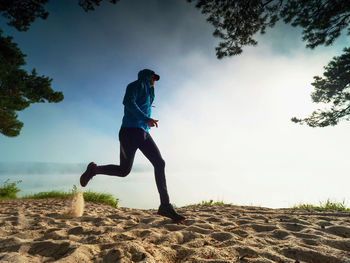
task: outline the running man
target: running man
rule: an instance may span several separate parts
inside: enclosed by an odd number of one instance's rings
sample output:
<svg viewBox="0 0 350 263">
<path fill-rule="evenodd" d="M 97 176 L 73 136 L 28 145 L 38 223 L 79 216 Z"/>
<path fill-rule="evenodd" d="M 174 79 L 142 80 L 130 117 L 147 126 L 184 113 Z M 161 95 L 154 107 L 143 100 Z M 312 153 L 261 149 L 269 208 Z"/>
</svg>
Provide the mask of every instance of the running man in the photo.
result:
<svg viewBox="0 0 350 263">
<path fill-rule="evenodd" d="M 158 120 L 151 119 L 151 108 L 154 98 L 154 82 L 161 78 L 154 71 L 147 69 L 143 69 L 138 74 L 138 80 L 128 84 L 123 101 L 124 107 L 124 115 L 119 133 L 120 149 L 120 165 L 104 165 L 98 166 L 93 162 L 89 163 L 85 172 L 81 175 L 80 180 L 81 186 L 85 187 L 93 176 L 100 174 L 113 176 L 126 177 L 131 171 L 136 151 L 139 149 L 152 164 L 154 167 L 155 179 L 160 198 L 161 203 L 158 210 L 158 214 L 172 219 L 177 222 L 183 222 L 186 218 L 178 214 L 170 203 L 167 190 L 165 174 L 165 163 L 157 146 L 153 140 L 149 132 L 150 127 L 158 127 Z"/>
</svg>

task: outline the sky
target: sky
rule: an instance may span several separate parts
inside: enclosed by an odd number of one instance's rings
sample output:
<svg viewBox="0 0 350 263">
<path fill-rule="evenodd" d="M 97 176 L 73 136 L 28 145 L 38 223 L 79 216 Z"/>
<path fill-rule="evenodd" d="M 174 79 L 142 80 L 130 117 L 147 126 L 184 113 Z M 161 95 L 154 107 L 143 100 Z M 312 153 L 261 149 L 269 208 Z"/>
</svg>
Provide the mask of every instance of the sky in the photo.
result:
<svg viewBox="0 0 350 263">
<path fill-rule="evenodd" d="M 347 186 L 350 181 L 348 174 L 349 123 L 345 121 L 334 127 L 312 128 L 290 122 L 291 117 L 306 117 L 315 109 L 325 107 L 311 102 L 313 76 L 322 75 L 322 68 L 350 42 L 344 35 L 330 47 L 319 47 L 313 50 L 306 49 L 299 29 L 280 23 L 263 35 L 256 35 L 258 46 L 244 48 L 241 55 L 217 60 L 214 47 L 219 43 L 212 35 L 214 29 L 195 6 L 185 1 L 165 0 L 122 0 L 115 5 L 105 1 L 94 11 L 86 13 L 75 1 L 51 1 L 46 5 L 50 16 L 45 20 L 37 19 L 27 32 L 19 32 L 5 25 L 3 17 L 0 24 L 5 33 L 12 36 L 19 47 L 27 56 L 25 69 L 30 70 L 35 67 L 38 73 L 52 78 L 52 89 L 62 91 L 65 97 L 61 103 L 38 103 L 17 114 L 24 123 L 20 136 L 13 138 L 0 135 L 0 178 L 23 179 L 23 191 L 65 187 L 79 184 L 79 176 L 91 160 L 99 164 L 119 164 L 119 147 L 118 134 L 123 114 L 122 101 L 127 84 L 137 79 L 138 70 L 150 68 L 160 75 L 160 81 L 156 82 L 152 117 L 159 120 L 159 127 L 149 130 L 157 144 L 166 163 L 166 175 L 170 200 L 178 206 L 212 199 L 242 205 L 258 205 L 270 207 L 288 207 L 302 202 L 317 204 L 328 199 L 348 202 L 350 198 Z M 108 192 L 121 199 L 120 205 L 138 208 L 155 208 L 159 202 L 152 166 L 139 151 L 132 172 L 127 178 L 97 176 L 89 184 L 89 189 Z M 47 174 L 31 169 L 31 164 L 67 164 L 76 167 L 68 172 L 49 170 Z M 22 167 L 22 174 L 13 172 L 13 167 Z"/>
</svg>

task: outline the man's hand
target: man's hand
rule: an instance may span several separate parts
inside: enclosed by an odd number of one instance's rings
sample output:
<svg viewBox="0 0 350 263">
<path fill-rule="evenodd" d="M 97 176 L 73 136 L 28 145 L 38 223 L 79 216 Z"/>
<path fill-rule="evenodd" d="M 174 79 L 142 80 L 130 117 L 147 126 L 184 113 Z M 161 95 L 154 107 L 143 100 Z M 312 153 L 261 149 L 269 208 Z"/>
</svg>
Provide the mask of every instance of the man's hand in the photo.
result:
<svg viewBox="0 0 350 263">
<path fill-rule="evenodd" d="M 150 127 L 152 127 L 156 126 L 158 129 L 158 123 L 157 125 L 158 120 L 153 120 L 155 119 L 150 118 L 148 122 L 147 121 L 147 125 Z"/>
</svg>

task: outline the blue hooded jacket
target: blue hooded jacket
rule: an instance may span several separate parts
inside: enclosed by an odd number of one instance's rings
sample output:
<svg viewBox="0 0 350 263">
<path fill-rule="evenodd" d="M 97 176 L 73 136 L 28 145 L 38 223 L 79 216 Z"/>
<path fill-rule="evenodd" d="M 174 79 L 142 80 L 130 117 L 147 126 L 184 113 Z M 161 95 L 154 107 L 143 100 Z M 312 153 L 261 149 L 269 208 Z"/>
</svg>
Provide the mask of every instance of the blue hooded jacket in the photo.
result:
<svg viewBox="0 0 350 263">
<path fill-rule="evenodd" d="M 124 108 L 124 116 L 122 122 L 122 127 L 130 127 L 141 128 L 148 133 L 149 127 L 146 122 L 150 119 L 151 113 L 151 106 L 155 97 L 154 92 L 154 87 L 150 87 L 150 81 L 151 75 L 154 71 L 147 69 L 142 69 L 138 74 L 138 80 L 131 83 L 127 86 L 125 95 L 123 100 Z"/>
</svg>

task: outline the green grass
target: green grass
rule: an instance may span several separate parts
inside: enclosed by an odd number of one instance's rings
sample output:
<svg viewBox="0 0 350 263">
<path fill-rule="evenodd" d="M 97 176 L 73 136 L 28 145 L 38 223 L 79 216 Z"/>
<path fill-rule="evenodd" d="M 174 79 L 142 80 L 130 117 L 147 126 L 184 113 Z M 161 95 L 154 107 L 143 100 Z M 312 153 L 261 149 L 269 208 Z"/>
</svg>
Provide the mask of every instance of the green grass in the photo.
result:
<svg viewBox="0 0 350 263">
<path fill-rule="evenodd" d="M 35 199 L 52 198 L 63 198 L 65 199 L 70 197 L 74 194 L 72 192 L 56 191 L 50 191 L 48 192 L 42 192 L 31 194 L 25 195 L 20 199 Z"/>
<path fill-rule="evenodd" d="M 329 199 L 325 202 L 320 202 L 320 205 L 318 206 L 310 204 L 300 204 L 292 207 L 292 208 L 297 209 L 307 209 L 326 210 L 349 211 L 350 211 L 350 208 L 346 208 L 345 201 L 341 202 L 334 202 Z M 202 201 L 199 203 L 191 204 L 183 206 L 186 207 L 193 207 L 201 206 L 222 205 L 234 205 L 231 203 L 225 203 L 222 201 L 216 201 L 211 200 L 207 201 Z"/>
<path fill-rule="evenodd" d="M 28 194 L 21 197 L 21 199 L 33 199 L 56 198 L 61 198 L 66 199 L 73 196 L 78 190 L 75 184 L 71 190 L 67 192 L 63 191 L 53 191 L 41 192 L 32 194 Z M 111 194 L 103 193 L 99 193 L 88 191 L 83 193 L 84 199 L 86 201 L 101 203 L 107 204 L 118 208 L 119 198 L 114 198 Z M 17 199 L 17 194 L 20 190 L 17 185 L 22 181 L 10 182 L 8 178 L 0 189 L 0 200 L 11 199 Z"/>
<path fill-rule="evenodd" d="M 308 209 L 325 210 L 331 210 L 346 211 L 350 211 L 350 208 L 347 208 L 345 205 L 345 201 L 341 202 L 333 202 L 329 199 L 328 198 L 326 202 L 320 202 L 320 205 L 318 206 L 310 204 L 300 204 L 292 207 L 292 208 L 299 209 Z"/>
<path fill-rule="evenodd" d="M 199 203 L 192 204 L 186 205 L 184 206 L 187 207 L 192 207 L 203 206 L 220 205 L 232 205 L 232 203 L 225 203 L 222 201 L 215 201 L 215 202 L 212 200 L 208 200 L 210 201 L 202 201 Z"/>
<path fill-rule="evenodd" d="M 85 201 L 89 201 L 99 203 L 103 203 L 116 207 L 118 207 L 119 200 L 118 198 L 114 198 L 111 194 L 103 193 L 97 193 L 90 191 L 88 191 L 83 193 L 84 199 Z"/>
<path fill-rule="evenodd" d="M 110 205 L 116 207 L 118 207 L 119 200 L 118 198 L 114 198 L 111 194 L 103 193 L 98 193 L 90 191 L 86 191 L 88 192 L 83 192 L 83 196 L 85 201 L 88 201 L 98 203 L 102 203 Z M 31 199 L 52 198 L 61 198 L 65 199 L 71 197 L 77 190 L 70 191 L 72 192 L 57 191 L 41 192 L 33 194 L 23 196 L 22 198 Z"/>
</svg>

